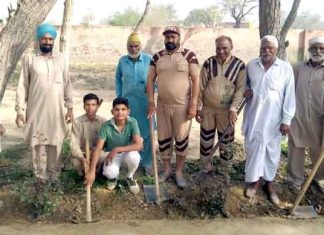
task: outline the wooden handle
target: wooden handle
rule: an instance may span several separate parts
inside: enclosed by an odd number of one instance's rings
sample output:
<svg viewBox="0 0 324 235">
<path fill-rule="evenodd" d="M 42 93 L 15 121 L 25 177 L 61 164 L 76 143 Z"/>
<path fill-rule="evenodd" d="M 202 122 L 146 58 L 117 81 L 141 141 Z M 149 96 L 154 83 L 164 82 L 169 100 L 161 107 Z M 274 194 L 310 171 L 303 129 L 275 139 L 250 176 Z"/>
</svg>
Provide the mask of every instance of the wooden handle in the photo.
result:
<svg viewBox="0 0 324 235">
<path fill-rule="evenodd" d="M 302 199 L 308 188 L 316 173 L 322 162 L 324 158 L 324 152 L 322 152 L 321 156 L 318 158 L 310 174 L 307 179 L 298 195 L 296 200 L 291 210 L 291 214 L 294 215 L 296 209 Z"/>
<path fill-rule="evenodd" d="M 91 187 L 92 186 L 88 185 L 86 187 L 86 222 L 92 222 L 91 202 Z M 89 141 L 90 140 L 86 139 L 85 148 L 86 155 L 86 159 L 89 163 L 90 161 L 90 150 Z M 89 167 L 86 163 L 85 165 L 85 172 L 87 173 L 89 169 Z"/>
<path fill-rule="evenodd" d="M 223 135 L 220 137 L 218 141 L 212 149 L 208 157 L 209 159 L 213 159 L 212 158 L 214 154 L 218 148 L 222 140 L 223 141 L 225 139 L 225 135 L 227 135 L 227 133 L 231 128 L 235 128 L 233 127 L 232 127 L 230 123 L 229 123 L 224 131 Z M 238 108 L 237 113 L 237 117 L 243 109 L 249 99 L 249 97 L 244 97 L 239 107 Z"/>
<path fill-rule="evenodd" d="M 159 205 L 161 204 L 161 199 L 160 195 L 159 182 L 158 175 L 157 162 L 155 148 L 154 128 L 153 125 L 153 117 L 151 116 L 149 117 L 150 131 L 151 146 L 152 152 L 152 158 L 154 174 L 155 185 L 156 197 L 156 204 Z"/>
</svg>

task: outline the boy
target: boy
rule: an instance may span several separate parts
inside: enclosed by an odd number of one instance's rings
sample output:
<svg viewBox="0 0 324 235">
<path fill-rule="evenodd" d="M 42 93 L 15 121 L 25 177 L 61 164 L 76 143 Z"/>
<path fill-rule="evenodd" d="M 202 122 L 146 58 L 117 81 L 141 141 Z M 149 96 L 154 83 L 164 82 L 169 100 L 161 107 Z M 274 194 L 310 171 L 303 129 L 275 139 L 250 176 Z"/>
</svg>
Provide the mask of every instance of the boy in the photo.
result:
<svg viewBox="0 0 324 235">
<path fill-rule="evenodd" d="M 119 97 L 113 100 L 113 107 L 111 111 L 113 116 L 113 118 L 103 124 L 99 131 L 97 144 L 92 156 L 92 160 L 90 165 L 90 169 L 85 178 L 85 185 L 91 184 L 91 186 L 95 179 L 96 166 L 105 142 L 106 140 L 106 149 L 109 153 L 106 157 L 103 169 L 103 173 L 108 179 L 108 189 L 113 190 L 116 185 L 120 167 L 123 162 L 128 166 L 127 183 L 132 194 L 136 194 L 139 192 L 139 188 L 135 179 L 134 174 L 139 166 L 140 158 L 139 152 L 143 147 L 143 141 L 140 135 L 139 128 L 136 119 L 128 116 L 130 111 L 127 99 Z"/>
<path fill-rule="evenodd" d="M 77 171 L 80 176 L 84 176 L 84 168 L 85 164 L 90 164 L 86 160 L 84 156 L 85 150 L 85 142 L 88 138 L 91 151 L 95 148 L 97 142 L 99 129 L 106 120 L 106 119 L 96 114 L 98 110 L 100 105 L 98 95 L 90 93 L 83 97 L 83 99 L 85 114 L 82 115 L 75 119 L 75 121 L 72 126 L 72 133 L 70 145 L 71 152 L 72 158 L 72 165 Z M 97 171 L 99 170 L 102 165 L 104 152 L 102 152 L 100 159 L 100 164 L 98 164 Z"/>
</svg>

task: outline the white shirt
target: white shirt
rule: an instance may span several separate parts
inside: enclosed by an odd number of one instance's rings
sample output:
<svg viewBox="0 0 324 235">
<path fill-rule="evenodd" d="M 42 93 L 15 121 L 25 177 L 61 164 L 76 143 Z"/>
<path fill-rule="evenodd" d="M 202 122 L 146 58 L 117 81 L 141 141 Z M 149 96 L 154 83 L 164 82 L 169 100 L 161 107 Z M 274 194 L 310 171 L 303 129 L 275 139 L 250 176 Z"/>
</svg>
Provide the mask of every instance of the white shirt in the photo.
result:
<svg viewBox="0 0 324 235">
<path fill-rule="evenodd" d="M 253 96 L 247 104 L 245 109 L 242 130 L 243 135 L 249 140 L 257 139 L 262 142 L 267 143 L 280 135 L 280 125 L 283 124 L 290 125 L 292 119 L 295 113 L 295 95 L 293 70 L 290 64 L 277 58 L 266 72 L 259 57 L 249 62 L 247 66 L 247 81 L 248 85 L 253 91 Z"/>
</svg>

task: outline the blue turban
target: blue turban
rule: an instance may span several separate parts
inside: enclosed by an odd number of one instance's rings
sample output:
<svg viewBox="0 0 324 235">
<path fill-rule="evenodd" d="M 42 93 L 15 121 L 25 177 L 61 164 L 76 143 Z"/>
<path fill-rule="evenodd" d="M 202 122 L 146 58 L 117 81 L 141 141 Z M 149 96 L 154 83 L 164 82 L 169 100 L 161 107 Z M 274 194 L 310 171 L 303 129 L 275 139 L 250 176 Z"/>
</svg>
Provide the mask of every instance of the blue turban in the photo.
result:
<svg viewBox="0 0 324 235">
<path fill-rule="evenodd" d="M 46 23 L 44 24 L 42 24 L 37 27 L 36 31 L 36 35 L 38 40 L 42 38 L 46 33 L 50 34 L 53 38 L 54 39 L 55 39 L 57 35 L 57 31 L 55 27 L 53 25 Z"/>
</svg>

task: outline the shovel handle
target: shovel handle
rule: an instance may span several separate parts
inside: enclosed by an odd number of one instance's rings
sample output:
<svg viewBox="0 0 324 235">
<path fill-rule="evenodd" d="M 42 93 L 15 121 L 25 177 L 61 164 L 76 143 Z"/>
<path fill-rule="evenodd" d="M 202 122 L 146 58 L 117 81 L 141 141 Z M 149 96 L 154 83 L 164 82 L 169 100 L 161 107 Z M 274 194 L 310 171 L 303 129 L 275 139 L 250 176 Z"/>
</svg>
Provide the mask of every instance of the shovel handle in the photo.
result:
<svg viewBox="0 0 324 235">
<path fill-rule="evenodd" d="M 91 187 L 89 183 L 86 187 L 86 222 L 92 222 L 91 202 Z M 86 139 L 85 144 L 86 145 L 85 147 L 86 159 L 89 163 L 90 159 L 90 152 L 89 139 Z M 89 167 L 86 163 L 85 165 L 85 172 L 87 173 L 89 169 Z"/>
<path fill-rule="evenodd" d="M 152 154 L 152 158 L 154 174 L 155 187 L 156 197 L 156 204 L 159 205 L 161 204 L 160 190 L 159 185 L 158 174 L 157 163 L 155 147 L 155 143 L 153 121 L 153 115 L 152 115 L 150 116 L 149 117 L 150 135 Z"/>
<path fill-rule="evenodd" d="M 297 197 L 296 201 L 295 201 L 293 206 L 291 210 L 291 214 L 294 215 L 297 207 L 302 199 L 308 188 L 316 173 L 318 169 L 323 161 L 324 157 L 324 150 L 321 155 L 317 160 L 311 172 L 303 186 Z"/>
<path fill-rule="evenodd" d="M 218 148 L 222 140 L 223 141 L 225 137 L 225 136 L 230 129 L 233 128 L 231 124 L 229 123 L 224 131 L 223 135 L 220 137 L 218 141 L 212 149 L 208 157 L 209 159 L 213 159 L 212 158 L 214 154 Z M 249 97 L 244 97 L 239 107 L 238 106 L 237 115 L 239 115 L 240 113 L 243 109 L 249 99 Z"/>
</svg>

